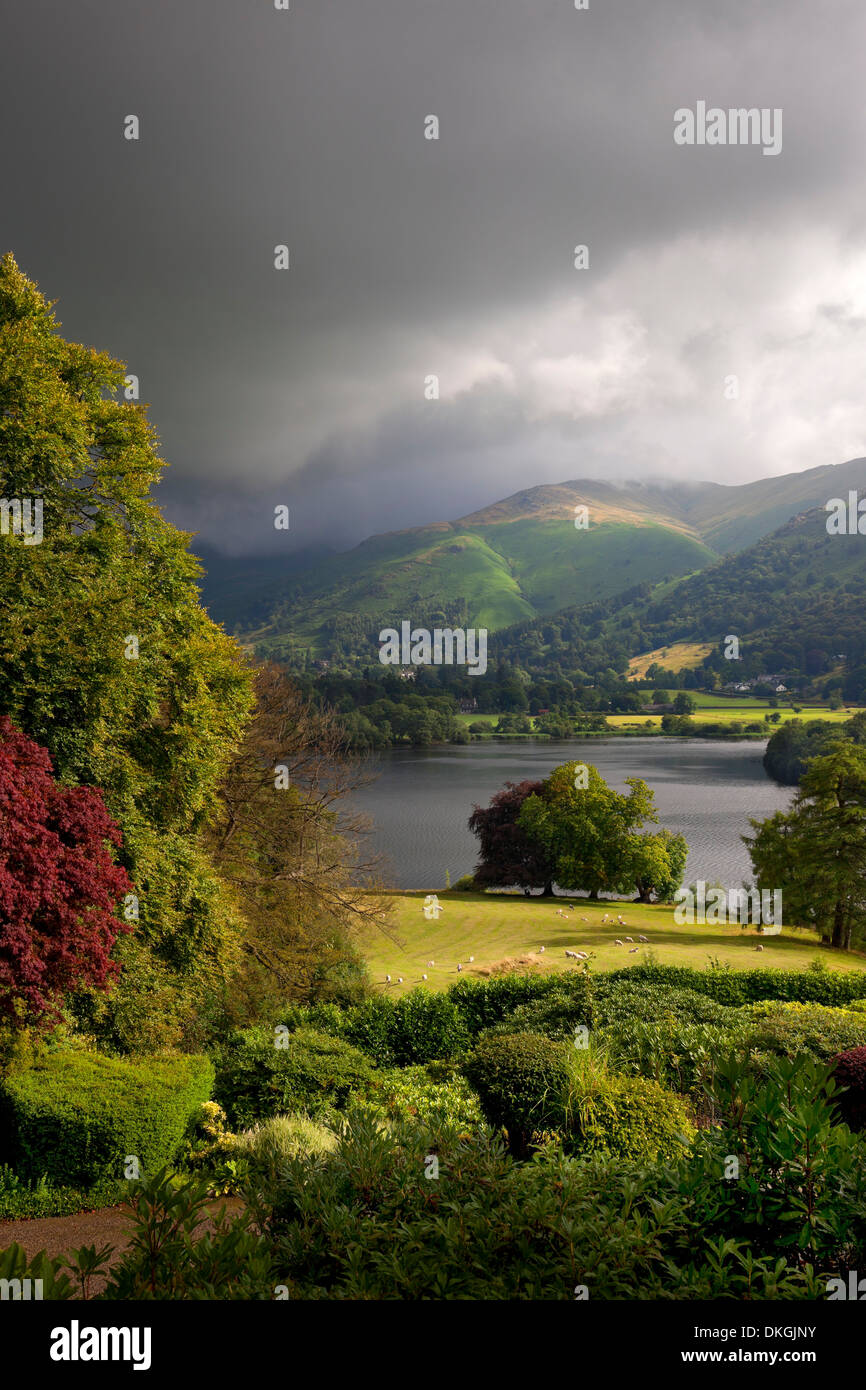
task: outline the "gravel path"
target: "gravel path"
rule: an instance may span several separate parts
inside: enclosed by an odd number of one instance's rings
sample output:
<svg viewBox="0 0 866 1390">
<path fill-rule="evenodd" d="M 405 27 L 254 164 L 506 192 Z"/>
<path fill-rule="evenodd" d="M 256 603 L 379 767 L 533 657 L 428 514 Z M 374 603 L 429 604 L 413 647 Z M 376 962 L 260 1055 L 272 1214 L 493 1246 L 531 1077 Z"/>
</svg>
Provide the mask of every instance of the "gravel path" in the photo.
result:
<svg viewBox="0 0 866 1390">
<path fill-rule="evenodd" d="M 109 1244 L 116 1247 L 114 1259 L 128 1246 L 130 1237 L 129 1208 L 124 1204 L 69 1216 L 10 1221 L 0 1221 L 0 1250 L 14 1243 L 24 1248 L 29 1260 L 43 1249 L 49 1257 L 60 1255 L 82 1245 L 93 1245 L 99 1248 Z M 214 1199 L 209 1207 L 214 1214 L 224 1205 L 231 1216 L 243 1211 L 243 1202 L 238 1198 Z M 94 1281 L 93 1292 L 100 1292 L 106 1281 Z"/>
</svg>

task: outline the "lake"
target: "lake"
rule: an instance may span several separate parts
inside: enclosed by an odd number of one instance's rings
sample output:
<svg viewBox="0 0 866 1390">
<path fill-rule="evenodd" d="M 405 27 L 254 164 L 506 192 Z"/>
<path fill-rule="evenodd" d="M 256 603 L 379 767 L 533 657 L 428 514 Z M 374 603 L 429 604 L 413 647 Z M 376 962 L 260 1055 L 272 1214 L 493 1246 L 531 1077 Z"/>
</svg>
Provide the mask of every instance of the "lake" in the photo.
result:
<svg viewBox="0 0 866 1390">
<path fill-rule="evenodd" d="M 378 754 L 371 764 L 380 772 L 377 781 L 353 795 L 353 805 L 374 820 L 373 846 L 385 856 L 387 877 L 395 887 L 434 890 L 444 888 L 446 870 L 453 882 L 476 867 L 477 841 L 465 825 L 475 803 L 485 805 L 507 780 L 542 779 L 554 767 L 570 759 L 592 763 L 611 786 L 626 792 L 625 778 L 642 777 L 654 792 L 659 826 L 683 833 L 690 847 L 685 884 L 701 879 L 734 887 L 752 877 L 750 859 L 740 837 L 750 831 L 749 817 L 763 818 L 790 805 L 792 790 L 778 786 L 763 771 L 764 742 L 666 739 L 655 737 L 501 743 L 487 742 L 422 749 L 394 749 Z"/>
</svg>

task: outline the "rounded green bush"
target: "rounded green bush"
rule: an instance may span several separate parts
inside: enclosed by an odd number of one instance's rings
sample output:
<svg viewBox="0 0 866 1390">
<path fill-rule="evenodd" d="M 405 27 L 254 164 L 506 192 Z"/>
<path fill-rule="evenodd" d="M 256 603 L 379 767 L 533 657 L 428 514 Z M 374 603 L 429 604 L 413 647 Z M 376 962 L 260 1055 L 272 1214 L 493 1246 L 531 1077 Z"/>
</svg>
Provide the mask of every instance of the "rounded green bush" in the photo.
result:
<svg viewBox="0 0 866 1390">
<path fill-rule="evenodd" d="M 683 1157 L 696 1132 L 682 1098 L 646 1078 L 593 1070 L 591 1075 L 576 1075 L 568 1099 L 569 1116 L 565 1146 L 566 1150 L 575 1153 L 604 1155 L 641 1162 L 672 1161 Z"/>
<path fill-rule="evenodd" d="M 559 1129 L 566 1120 L 565 1096 L 569 1083 L 572 1064 L 572 1051 L 567 1044 L 533 1033 L 486 1035 L 466 1063 L 465 1074 L 478 1095 L 488 1123 L 506 1130 L 512 1151 L 525 1156 L 533 1133 Z"/>
<path fill-rule="evenodd" d="M 260 1027 L 240 1031 L 228 1039 L 215 1057 L 216 1075 L 213 1097 L 225 1110 L 233 1127 L 247 1127 L 278 1114 L 297 1111 L 316 1116 L 334 1109 L 344 1109 L 350 1097 L 357 1093 L 365 1094 L 374 1076 L 374 1067 L 369 1058 L 348 1042 L 308 1029 L 287 1033 Z"/>
</svg>

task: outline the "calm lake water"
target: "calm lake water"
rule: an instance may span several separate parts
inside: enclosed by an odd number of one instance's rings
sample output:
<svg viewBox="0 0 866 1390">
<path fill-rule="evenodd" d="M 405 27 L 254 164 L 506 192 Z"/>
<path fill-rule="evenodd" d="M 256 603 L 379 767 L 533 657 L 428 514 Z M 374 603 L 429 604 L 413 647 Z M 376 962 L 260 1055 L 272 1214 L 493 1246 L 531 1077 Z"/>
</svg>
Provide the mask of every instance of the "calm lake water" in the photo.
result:
<svg viewBox="0 0 866 1390">
<path fill-rule="evenodd" d="M 791 789 L 779 787 L 763 771 L 764 742 L 718 742 L 691 739 L 623 738 L 513 743 L 484 742 L 422 750 L 394 749 L 377 755 L 373 765 L 379 772 L 378 781 L 356 793 L 353 804 L 372 818 L 375 828 L 371 843 L 385 856 L 389 879 L 396 887 L 432 890 L 443 888 L 447 869 L 452 881 L 475 868 L 478 842 L 465 825 L 475 803 L 485 805 L 507 780 L 539 779 L 564 761 L 577 760 L 594 764 L 610 785 L 623 792 L 627 776 L 642 777 L 654 792 L 659 826 L 683 833 L 690 847 L 685 882 L 717 880 L 731 888 L 752 877 L 749 856 L 739 837 L 750 832 L 749 817 L 763 818 L 790 805 Z"/>
</svg>

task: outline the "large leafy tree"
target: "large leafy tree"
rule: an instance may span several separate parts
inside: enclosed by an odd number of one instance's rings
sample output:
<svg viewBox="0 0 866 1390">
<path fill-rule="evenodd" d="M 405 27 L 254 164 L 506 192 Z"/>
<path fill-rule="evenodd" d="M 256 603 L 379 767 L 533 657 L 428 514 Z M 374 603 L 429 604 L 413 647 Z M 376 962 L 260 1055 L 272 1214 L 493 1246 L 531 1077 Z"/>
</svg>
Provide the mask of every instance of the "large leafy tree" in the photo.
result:
<svg viewBox="0 0 866 1390">
<path fill-rule="evenodd" d="M 0 1016 L 19 1025 L 57 1018 L 65 993 L 80 987 L 104 989 L 120 969 L 110 956 L 116 939 L 131 927 L 117 915 L 117 905 L 132 886 L 125 871 L 112 858 L 112 847 L 120 846 L 120 832 L 96 789 L 63 786 L 55 780 L 49 754 L 2 717 L 0 721 Z"/>
<path fill-rule="evenodd" d="M 609 787 L 594 766 L 571 762 L 558 767 L 545 779 L 539 792 L 525 799 L 517 823 L 552 866 L 554 879 L 563 889 L 588 890 L 591 897 L 598 897 L 600 892 L 627 893 L 635 890 L 634 858 L 636 833 L 645 820 L 656 821 L 652 792 L 642 778 L 625 779 L 630 791 L 625 795 Z"/>
<path fill-rule="evenodd" d="M 755 835 L 744 839 L 750 851 L 758 888 L 768 891 L 782 890 L 784 920 L 817 929 L 823 940 L 843 950 L 863 944 L 866 939 L 866 748 L 847 742 L 839 742 L 823 755 L 809 761 L 789 813 L 778 812 L 764 821 L 751 820 Z"/>
<path fill-rule="evenodd" d="M 215 864 L 242 904 L 247 925 L 240 944 L 240 963 L 232 982 L 231 1008 L 244 1021 L 266 1012 L 270 1004 L 294 998 L 351 1000 L 362 990 L 366 972 L 356 948 L 361 936 L 387 928 L 386 901 L 374 892 L 377 878 L 375 860 L 359 861 L 365 821 L 349 809 L 350 793 L 366 780 L 362 764 L 346 755 L 346 731 L 334 713 L 315 709 L 276 665 L 266 665 L 256 674 L 256 709 L 242 744 L 232 758 L 222 784 L 219 810 L 207 837 Z"/>
<path fill-rule="evenodd" d="M 193 992 L 208 988 L 225 975 L 239 923 L 236 912 L 201 849 L 200 834 L 213 811 L 226 761 L 242 733 L 251 703 L 250 676 L 239 648 L 201 609 L 196 581 L 201 569 L 187 548 L 189 537 L 164 521 L 151 495 L 164 466 L 144 406 L 122 399 L 126 369 L 104 353 L 63 340 L 50 305 L 8 254 L 0 263 L 0 496 L 42 502 L 44 537 L 38 544 L 12 532 L 0 536 L 0 711 L 49 750 L 59 776 L 68 783 L 98 785 L 123 832 L 122 856 L 140 901 L 140 930 L 119 946 L 132 998 L 152 988 L 156 969 L 166 990 L 183 977 Z"/>
</svg>

